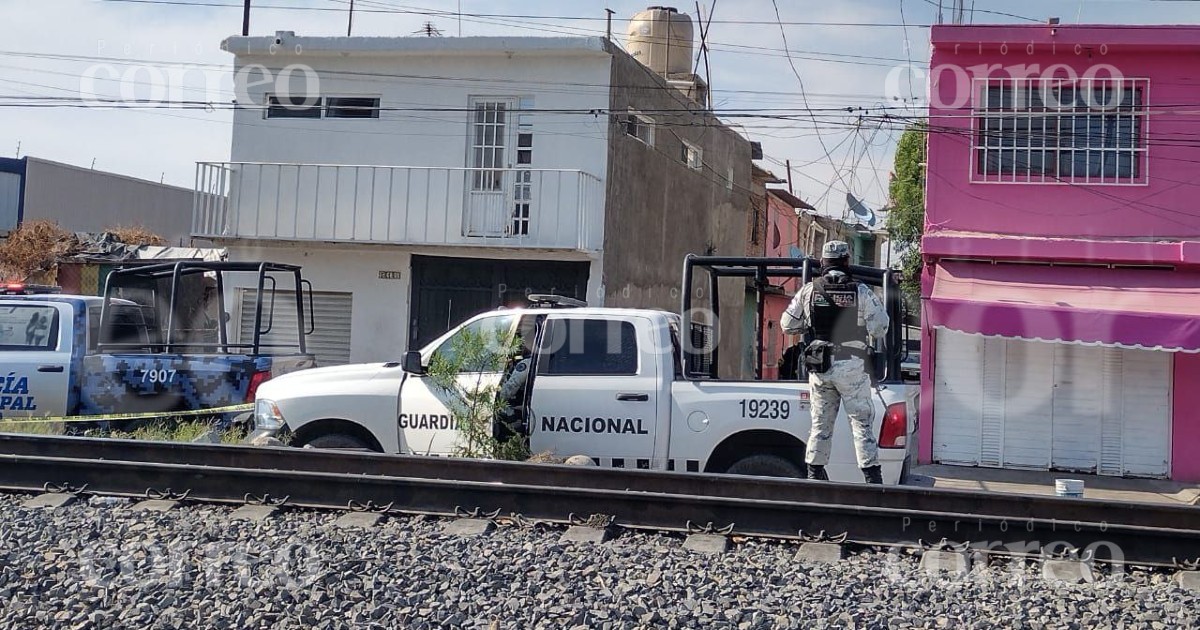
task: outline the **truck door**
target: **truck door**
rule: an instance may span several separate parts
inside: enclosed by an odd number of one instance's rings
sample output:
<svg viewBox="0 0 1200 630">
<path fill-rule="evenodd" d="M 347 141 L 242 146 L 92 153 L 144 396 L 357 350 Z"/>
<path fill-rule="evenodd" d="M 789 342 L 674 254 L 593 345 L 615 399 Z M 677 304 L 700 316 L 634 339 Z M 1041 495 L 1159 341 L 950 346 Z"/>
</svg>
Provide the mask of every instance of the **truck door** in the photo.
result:
<svg viewBox="0 0 1200 630">
<path fill-rule="evenodd" d="M 461 435 L 451 412 L 450 407 L 456 395 L 437 385 L 432 376 L 409 374 L 402 385 L 399 403 L 398 428 L 401 453 L 444 455 L 455 454 Z M 427 366 L 435 354 L 440 354 L 448 361 L 462 365 L 457 379 L 458 391 L 463 394 L 499 385 L 504 361 L 496 361 L 487 356 L 458 357 L 464 339 L 469 335 L 476 335 L 486 339 L 496 339 L 512 333 L 516 318 L 511 315 L 494 315 L 475 320 L 453 332 L 422 355 L 423 363 Z"/>
<path fill-rule="evenodd" d="M 554 314 L 548 317 L 538 350 L 530 405 L 531 449 L 533 453 L 550 452 L 561 457 L 583 454 L 599 460 L 602 467 L 650 468 L 654 449 L 660 382 L 658 360 L 645 319 L 634 316 Z"/>
<path fill-rule="evenodd" d="M 71 305 L 64 303 L 14 300 L 0 304 L 0 350 L 4 355 L 5 371 L 0 374 L 0 417 L 61 416 L 67 414 L 72 372 L 73 321 Z"/>
</svg>

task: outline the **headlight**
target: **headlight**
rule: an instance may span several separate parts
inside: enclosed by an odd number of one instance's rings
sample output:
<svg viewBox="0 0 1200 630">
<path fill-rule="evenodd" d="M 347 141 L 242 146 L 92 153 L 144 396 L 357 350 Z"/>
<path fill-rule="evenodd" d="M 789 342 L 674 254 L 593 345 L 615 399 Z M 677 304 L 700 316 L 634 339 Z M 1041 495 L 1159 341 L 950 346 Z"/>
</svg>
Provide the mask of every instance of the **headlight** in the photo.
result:
<svg viewBox="0 0 1200 630">
<path fill-rule="evenodd" d="M 255 429 L 278 430 L 282 428 L 284 424 L 284 418 L 278 406 L 272 401 L 265 399 L 259 398 L 255 403 L 254 421 Z"/>
</svg>

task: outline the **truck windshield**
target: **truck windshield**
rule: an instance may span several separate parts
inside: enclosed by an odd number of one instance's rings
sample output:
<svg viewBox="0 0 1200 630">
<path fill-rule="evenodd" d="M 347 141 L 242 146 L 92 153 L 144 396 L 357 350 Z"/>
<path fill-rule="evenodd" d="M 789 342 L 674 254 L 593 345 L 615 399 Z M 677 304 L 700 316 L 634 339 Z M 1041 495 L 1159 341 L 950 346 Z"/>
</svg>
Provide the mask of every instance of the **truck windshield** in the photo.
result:
<svg viewBox="0 0 1200 630">
<path fill-rule="evenodd" d="M 458 365 L 461 360 L 460 370 L 464 372 L 500 372 L 509 359 L 501 351 L 508 343 L 505 339 L 511 339 L 515 317 L 511 315 L 500 315 L 479 319 L 464 326 L 439 345 L 432 355 L 452 365 Z M 475 345 L 482 343 L 482 347 Z"/>
</svg>

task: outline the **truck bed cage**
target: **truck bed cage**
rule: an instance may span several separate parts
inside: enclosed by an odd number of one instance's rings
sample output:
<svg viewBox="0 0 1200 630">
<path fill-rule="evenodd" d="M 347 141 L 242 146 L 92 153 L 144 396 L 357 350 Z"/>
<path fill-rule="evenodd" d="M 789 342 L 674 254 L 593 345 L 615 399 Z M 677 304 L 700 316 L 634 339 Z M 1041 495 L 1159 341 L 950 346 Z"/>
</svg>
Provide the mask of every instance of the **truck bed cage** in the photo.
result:
<svg viewBox="0 0 1200 630">
<path fill-rule="evenodd" d="M 126 266 L 113 270 L 106 279 L 100 326 L 103 331 L 110 316 L 110 304 L 115 289 L 125 287 L 133 288 L 170 279 L 165 326 L 160 342 L 152 344 L 162 352 L 170 353 L 188 349 L 200 348 L 204 351 L 228 353 L 232 349 L 248 349 L 249 353 L 257 355 L 264 348 L 294 347 L 302 354 L 307 352 L 305 336 L 315 331 L 311 284 L 301 276 L 301 266 L 292 264 L 267 262 L 181 260 L 169 262 Z M 181 278 L 211 273 L 214 278 L 219 312 L 216 328 L 217 342 L 176 341 L 178 300 Z M 254 334 L 250 343 L 232 343 L 228 337 L 225 295 L 225 277 L 226 273 L 254 273 L 257 277 L 254 310 Z M 262 336 L 270 333 L 273 324 L 276 280 L 272 273 L 292 276 L 295 288 L 295 312 L 298 336 L 295 344 L 263 343 Z M 143 343 L 104 343 L 102 339 L 97 348 L 114 350 L 144 347 Z M 264 289 L 270 293 L 270 309 L 264 331 Z M 305 327 L 305 293 L 308 297 L 308 319 Z"/>
<path fill-rule="evenodd" d="M 755 360 L 755 380 L 762 378 L 764 297 L 771 286 L 769 278 L 800 278 L 805 285 L 820 272 L 821 262 L 813 258 L 785 258 L 700 256 L 690 254 L 685 257 L 681 295 L 681 335 L 694 335 L 692 322 L 693 296 L 692 288 L 696 269 L 708 271 L 710 306 L 715 325 L 719 326 L 720 304 L 718 279 L 723 278 L 748 278 L 756 293 Z M 901 381 L 900 365 L 903 354 L 903 302 L 899 285 L 901 271 L 854 265 L 849 265 L 851 272 L 855 279 L 866 285 L 882 289 L 884 305 L 890 318 L 890 325 L 885 338 L 884 351 L 878 358 L 874 367 L 880 381 Z M 714 341 L 701 368 L 694 370 L 692 361 L 684 361 L 685 376 L 716 379 L 718 375 L 719 336 L 713 332 Z"/>
</svg>

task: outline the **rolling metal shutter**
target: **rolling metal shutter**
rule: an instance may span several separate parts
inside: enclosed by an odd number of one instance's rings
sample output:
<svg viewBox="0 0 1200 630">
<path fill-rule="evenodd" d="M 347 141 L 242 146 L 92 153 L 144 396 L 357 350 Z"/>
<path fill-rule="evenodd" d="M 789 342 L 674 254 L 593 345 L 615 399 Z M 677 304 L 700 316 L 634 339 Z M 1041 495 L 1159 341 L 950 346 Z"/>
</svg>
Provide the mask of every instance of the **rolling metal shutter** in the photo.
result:
<svg viewBox="0 0 1200 630">
<path fill-rule="evenodd" d="M 934 460 L 942 463 L 1045 470 L 1052 469 L 1148 477 L 1166 477 L 1169 472 L 1171 408 L 1171 353 L 982 337 L 939 328 L 936 348 L 937 362 L 935 389 Z"/>
<path fill-rule="evenodd" d="M 306 340 L 307 351 L 315 355 L 319 367 L 350 363 L 351 318 L 352 294 L 339 292 L 312 292 L 315 330 Z M 294 301 L 295 295 L 293 291 L 277 290 L 275 294 L 275 311 L 270 333 L 262 336 L 263 343 L 274 343 L 285 344 L 294 343 L 297 337 Z M 251 343 L 253 339 L 256 289 L 242 289 L 240 295 L 239 343 Z M 264 321 L 270 309 L 269 301 L 264 306 Z"/>
</svg>

